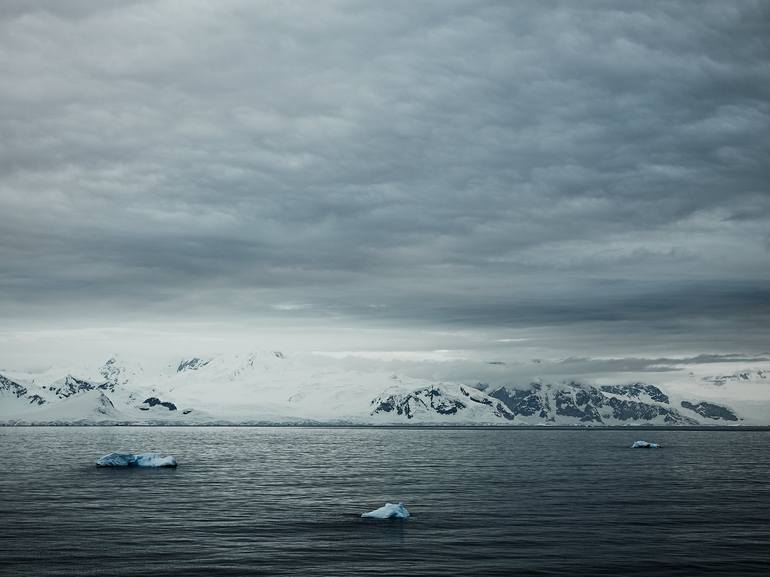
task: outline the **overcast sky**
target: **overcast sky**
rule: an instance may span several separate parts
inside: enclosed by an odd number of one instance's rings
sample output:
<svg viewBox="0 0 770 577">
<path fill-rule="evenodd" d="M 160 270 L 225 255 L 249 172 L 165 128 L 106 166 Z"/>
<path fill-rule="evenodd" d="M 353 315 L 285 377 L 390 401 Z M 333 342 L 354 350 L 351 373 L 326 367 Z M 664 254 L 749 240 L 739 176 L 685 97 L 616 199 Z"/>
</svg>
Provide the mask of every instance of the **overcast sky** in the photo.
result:
<svg viewBox="0 0 770 577">
<path fill-rule="evenodd" d="M 291 348 L 293 338 L 311 348 L 511 348 L 530 345 L 586 353 L 767 351 L 770 332 L 770 5 L 766 2 L 591 2 L 357 1 L 259 2 L 6 0 L 0 4 L 0 314 L 5 345 L 45 334 L 46 345 L 107 331 L 163 341 L 162 329 L 211 335 L 282 335 L 280 345 Z"/>
</svg>

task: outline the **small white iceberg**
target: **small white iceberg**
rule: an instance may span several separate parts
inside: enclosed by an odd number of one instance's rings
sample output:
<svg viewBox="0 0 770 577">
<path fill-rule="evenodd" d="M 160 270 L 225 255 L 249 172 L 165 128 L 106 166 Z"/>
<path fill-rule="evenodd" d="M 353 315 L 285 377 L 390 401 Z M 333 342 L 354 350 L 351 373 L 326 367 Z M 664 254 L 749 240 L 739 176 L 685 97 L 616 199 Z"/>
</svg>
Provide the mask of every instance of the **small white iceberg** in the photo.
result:
<svg viewBox="0 0 770 577">
<path fill-rule="evenodd" d="M 651 443 L 641 440 L 637 440 L 639 441 L 635 441 L 632 445 L 631 448 L 657 448 L 661 447 L 657 444 L 655 443 Z"/>
<path fill-rule="evenodd" d="M 97 467 L 129 467 L 134 466 L 147 468 L 170 467 L 177 467 L 177 460 L 172 456 L 163 456 L 158 453 L 147 453 L 135 455 L 134 454 L 114 453 L 115 452 L 105 455 L 96 461 Z"/>
<path fill-rule="evenodd" d="M 391 518 L 404 519 L 409 517 L 410 515 L 403 502 L 397 504 L 387 503 L 384 506 L 377 509 L 361 515 L 362 518 L 367 518 L 386 519 Z"/>
</svg>

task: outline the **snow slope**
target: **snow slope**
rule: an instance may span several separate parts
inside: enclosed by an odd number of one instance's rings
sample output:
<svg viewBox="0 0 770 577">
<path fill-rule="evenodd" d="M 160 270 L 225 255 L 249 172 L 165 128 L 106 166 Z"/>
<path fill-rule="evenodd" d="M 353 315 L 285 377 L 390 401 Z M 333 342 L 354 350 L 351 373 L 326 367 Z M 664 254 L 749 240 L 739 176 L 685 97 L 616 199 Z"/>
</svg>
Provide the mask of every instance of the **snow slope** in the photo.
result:
<svg viewBox="0 0 770 577">
<path fill-rule="evenodd" d="M 306 422 L 376 424 L 619 425 L 770 424 L 770 382 L 767 362 L 736 371 L 734 366 L 685 367 L 672 374 L 656 374 L 656 385 L 623 375 L 603 379 L 515 382 L 495 386 L 442 379 L 415 377 L 383 368 L 382 363 L 347 363 L 322 355 L 260 351 L 256 352 L 169 359 L 153 363 L 114 356 L 97 366 L 72 366 L 33 372 L 0 370 L 0 421 L 7 423 L 146 423 L 150 424 L 263 423 L 297 423 Z"/>
</svg>

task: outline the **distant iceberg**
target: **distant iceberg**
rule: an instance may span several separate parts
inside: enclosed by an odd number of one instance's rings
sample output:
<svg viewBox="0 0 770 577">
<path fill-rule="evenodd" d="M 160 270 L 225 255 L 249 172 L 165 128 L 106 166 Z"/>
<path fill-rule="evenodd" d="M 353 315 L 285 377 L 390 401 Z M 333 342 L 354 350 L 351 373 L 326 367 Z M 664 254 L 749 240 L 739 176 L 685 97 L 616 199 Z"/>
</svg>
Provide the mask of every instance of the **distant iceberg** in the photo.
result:
<svg viewBox="0 0 770 577">
<path fill-rule="evenodd" d="M 177 467 L 177 460 L 172 456 L 163 456 L 158 453 L 147 453 L 135 455 L 134 454 L 114 453 L 106 454 L 95 462 L 98 467 L 130 467 L 132 466 L 150 468 L 167 467 Z"/>
<path fill-rule="evenodd" d="M 639 441 L 635 441 L 632 445 L 631 448 L 659 448 L 659 445 L 655 443 L 651 443 L 641 440 L 637 440 Z"/>
<path fill-rule="evenodd" d="M 384 519 L 393 518 L 404 519 L 410 517 L 410 514 L 402 502 L 397 504 L 387 503 L 382 507 L 370 512 L 361 514 L 361 518 L 369 518 Z"/>
</svg>

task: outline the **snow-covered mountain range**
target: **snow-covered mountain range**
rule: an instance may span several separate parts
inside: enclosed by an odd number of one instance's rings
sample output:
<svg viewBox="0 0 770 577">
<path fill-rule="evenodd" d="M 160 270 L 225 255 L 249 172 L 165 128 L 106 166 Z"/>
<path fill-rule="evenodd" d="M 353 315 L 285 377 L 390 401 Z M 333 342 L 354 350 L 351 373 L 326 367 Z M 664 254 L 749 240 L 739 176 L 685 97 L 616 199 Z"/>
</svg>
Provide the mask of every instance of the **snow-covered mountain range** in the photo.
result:
<svg viewBox="0 0 770 577">
<path fill-rule="evenodd" d="M 324 423 L 379 424 L 578 425 L 770 425 L 770 395 L 755 394 L 770 389 L 770 372 L 761 366 L 724 374 L 696 374 L 690 371 L 669 382 L 642 382 L 638 380 L 578 379 L 515 381 L 495 384 L 410 376 L 382 368 L 382 364 L 349 364 L 322 355 L 263 352 L 185 358 L 149 363 L 113 356 L 97 367 L 53 368 L 35 372 L 0 370 L 0 422 L 7 424 L 110 424 Z M 750 386 L 755 393 L 743 396 L 737 388 Z"/>
</svg>

